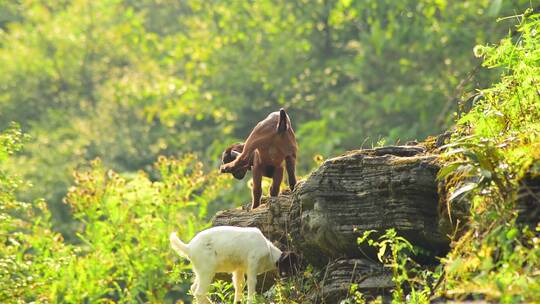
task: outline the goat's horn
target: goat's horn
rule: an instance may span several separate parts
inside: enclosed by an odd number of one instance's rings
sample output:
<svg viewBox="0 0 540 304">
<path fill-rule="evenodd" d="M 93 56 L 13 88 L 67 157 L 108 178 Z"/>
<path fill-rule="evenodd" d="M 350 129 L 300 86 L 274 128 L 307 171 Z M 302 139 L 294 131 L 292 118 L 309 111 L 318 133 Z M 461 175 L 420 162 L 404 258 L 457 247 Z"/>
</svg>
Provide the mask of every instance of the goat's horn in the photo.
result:
<svg viewBox="0 0 540 304">
<path fill-rule="evenodd" d="M 235 157 L 235 158 L 241 155 L 241 153 L 237 151 L 233 151 L 235 150 L 231 151 L 231 155 Z"/>
</svg>

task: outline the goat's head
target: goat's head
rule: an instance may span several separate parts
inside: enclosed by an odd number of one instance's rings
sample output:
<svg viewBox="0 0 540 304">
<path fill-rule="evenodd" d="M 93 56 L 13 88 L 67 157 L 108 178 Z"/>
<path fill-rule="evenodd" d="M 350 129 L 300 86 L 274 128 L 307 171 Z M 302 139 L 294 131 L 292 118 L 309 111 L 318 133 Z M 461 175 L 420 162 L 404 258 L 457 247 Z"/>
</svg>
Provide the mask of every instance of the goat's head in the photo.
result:
<svg viewBox="0 0 540 304">
<path fill-rule="evenodd" d="M 301 269 L 302 265 L 302 258 L 297 254 L 291 251 L 283 251 L 279 259 L 276 263 L 276 267 L 277 267 L 279 275 L 283 277 L 289 277 L 295 275 Z"/>
<path fill-rule="evenodd" d="M 222 165 L 232 162 L 242 153 L 244 147 L 244 143 L 236 143 L 225 149 L 222 155 Z M 244 178 L 250 166 L 245 166 L 243 167 L 233 168 L 229 171 L 221 171 L 227 173 L 231 173 L 235 178 L 240 180 Z"/>
</svg>

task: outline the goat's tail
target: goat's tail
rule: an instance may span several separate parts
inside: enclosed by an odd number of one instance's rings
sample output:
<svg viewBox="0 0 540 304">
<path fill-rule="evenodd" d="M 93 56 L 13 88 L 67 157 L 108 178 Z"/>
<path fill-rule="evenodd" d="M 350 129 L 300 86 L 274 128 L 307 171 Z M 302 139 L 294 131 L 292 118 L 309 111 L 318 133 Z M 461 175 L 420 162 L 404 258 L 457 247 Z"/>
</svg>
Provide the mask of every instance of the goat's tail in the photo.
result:
<svg viewBox="0 0 540 304">
<path fill-rule="evenodd" d="M 278 133 L 282 133 L 286 131 L 288 128 L 287 115 L 284 109 L 282 107 L 279 112 L 280 112 L 280 116 L 278 125 L 277 130 Z"/>
<path fill-rule="evenodd" d="M 189 249 L 188 245 L 182 242 L 177 236 L 175 232 L 172 232 L 170 235 L 169 240 L 170 238 L 171 247 L 180 255 L 185 257 L 189 257 Z"/>
</svg>

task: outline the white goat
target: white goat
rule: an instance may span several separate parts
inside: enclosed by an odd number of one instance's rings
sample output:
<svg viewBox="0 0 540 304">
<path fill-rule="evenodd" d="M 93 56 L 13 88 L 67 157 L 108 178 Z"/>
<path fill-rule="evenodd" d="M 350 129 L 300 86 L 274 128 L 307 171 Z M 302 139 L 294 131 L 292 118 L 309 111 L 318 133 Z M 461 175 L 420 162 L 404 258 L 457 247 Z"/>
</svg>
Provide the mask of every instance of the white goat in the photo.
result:
<svg viewBox="0 0 540 304">
<path fill-rule="evenodd" d="M 258 274 L 275 269 L 282 252 L 267 239 L 258 228 L 251 228 L 227 226 L 218 226 L 200 232 L 187 244 L 183 243 L 173 231 L 170 236 L 171 246 L 178 254 L 187 258 L 191 261 L 196 278 L 190 290 L 199 304 L 210 303 L 206 295 L 216 272 L 232 272 L 235 291 L 234 302 L 242 301 L 244 283 L 245 279 L 244 275 L 247 275 L 248 294 L 247 304 L 252 303 Z"/>
</svg>

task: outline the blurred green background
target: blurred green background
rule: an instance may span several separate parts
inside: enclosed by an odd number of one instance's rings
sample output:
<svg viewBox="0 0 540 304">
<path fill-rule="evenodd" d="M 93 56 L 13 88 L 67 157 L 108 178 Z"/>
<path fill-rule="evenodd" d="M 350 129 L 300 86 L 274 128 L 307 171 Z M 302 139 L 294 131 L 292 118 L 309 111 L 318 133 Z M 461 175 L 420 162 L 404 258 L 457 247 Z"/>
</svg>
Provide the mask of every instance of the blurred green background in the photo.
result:
<svg viewBox="0 0 540 304">
<path fill-rule="evenodd" d="M 314 155 L 328 157 L 347 150 L 380 143 L 392 144 L 437 134 L 447 128 L 460 98 L 468 98 L 473 89 L 490 85 L 498 71 L 476 70 L 479 62 L 472 53 L 473 45 L 497 42 L 517 20 L 510 18 L 495 22 L 497 18 L 520 12 L 531 5 L 530 1 L 475 0 L 469 1 L 426 0 L 256 1 L 99 0 L 39 1 L 0 1 L 0 130 L 15 120 L 30 137 L 23 151 L 9 163 L 10 170 L 29 182 L 18 192 L 22 200 L 45 198 L 58 221 L 68 221 L 69 213 L 61 202 L 73 180 L 72 171 L 99 157 L 105 165 L 121 173 L 149 172 L 158 155 L 178 155 L 192 151 L 210 168 L 218 167 L 220 152 L 230 143 L 243 140 L 255 124 L 271 112 L 283 107 L 289 112 L 299 141 L 299 174 L 306 174 L 315 166 Z M 235 183 L 234 192 L 223 198 L 223 206 L 249 201 L 249 193 L 243 183 Z"/>
</svg>

